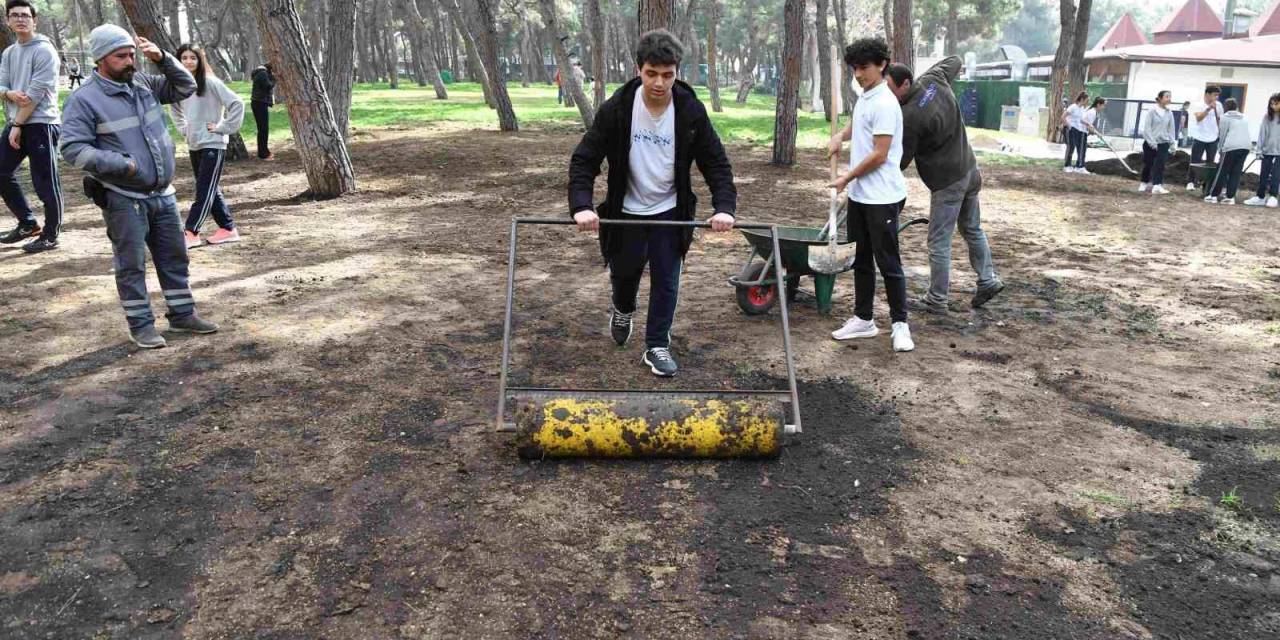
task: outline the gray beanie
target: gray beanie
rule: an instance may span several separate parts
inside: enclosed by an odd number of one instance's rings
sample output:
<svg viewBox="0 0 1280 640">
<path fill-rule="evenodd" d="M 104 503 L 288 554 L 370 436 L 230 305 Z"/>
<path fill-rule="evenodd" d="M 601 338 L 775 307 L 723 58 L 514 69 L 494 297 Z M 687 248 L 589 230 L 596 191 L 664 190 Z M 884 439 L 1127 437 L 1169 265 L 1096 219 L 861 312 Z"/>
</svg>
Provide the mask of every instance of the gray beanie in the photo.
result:
<svg viewBox="0 0 1280 640">
<path fill-rule="evenodd" d="M 134 38 L 124 29 L 113 24 L 104 24 L 93 29 L 89 35 L 89 47 L 92 58 L 95 62 L 100 60 L 112 52 L 123 47 L 135 47 Z"/>
</svg>

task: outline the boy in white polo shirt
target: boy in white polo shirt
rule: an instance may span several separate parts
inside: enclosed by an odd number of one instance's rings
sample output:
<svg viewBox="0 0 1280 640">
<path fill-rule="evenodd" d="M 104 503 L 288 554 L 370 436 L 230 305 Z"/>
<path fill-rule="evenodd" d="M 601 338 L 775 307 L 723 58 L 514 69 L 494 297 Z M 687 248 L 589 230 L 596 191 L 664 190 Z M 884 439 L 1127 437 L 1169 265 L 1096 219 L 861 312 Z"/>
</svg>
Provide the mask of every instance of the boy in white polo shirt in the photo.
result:
<svg viewBox="0 0 1280 640">
<path fill-rule="evenodd" d="M 892 342 L 895 351 L 910 351 L 914 349 L 908 325 L 906 278 L 902 268 L 897 237 L 899 218 L 907 193 L 905 179 L 901 171 L 903 120 L 899 102 L 884 81 L 884 74 L 890 62 L 890 53 L 884 39 L 864 38 L 851 43 L 845 50 L 844 58 L 864 92 L 856 104 L 849 125 L 831 141 L 836 153 L 842 141 L 851 140 L 850 168 L 832 183 L 833 188 L 846 190 L 849 198 L 848 215 L 849 238 L 857 242 L 854 265 L 855 293 L 855 314 L 831 335 L 837 340 L 873 337 L 879 333 L 873 319 L 876 266 L 884 279 L 892 326 Z"/>
</svg>

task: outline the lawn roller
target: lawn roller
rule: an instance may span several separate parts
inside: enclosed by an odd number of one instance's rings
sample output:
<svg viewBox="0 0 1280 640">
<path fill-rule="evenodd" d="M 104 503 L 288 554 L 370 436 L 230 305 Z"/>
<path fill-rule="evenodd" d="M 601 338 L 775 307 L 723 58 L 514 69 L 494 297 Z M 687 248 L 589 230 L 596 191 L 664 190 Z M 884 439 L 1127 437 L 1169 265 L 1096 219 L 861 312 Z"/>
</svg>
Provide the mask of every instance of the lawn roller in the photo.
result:
<svg viewBox="0 0 1280 640">
<path fill-rule="evenodd" d="M 828 227 L 819 228 L 790 226 L 775 226 L 776 239 L 756 229 L 742 228 L 741 232 L 751 244 L 751 252 L 739 274 L 729 277 L 729 283 L 735 287 L 738 306 L 748 315 L 761 315 L 770 311 L 779 298 L 778 283 L 783 282 L 783 293 L 788 302 L 794 302 L 801 276 L 813 276 L 814 292 L 819 312 L 825 316 L 832 310 L 834 285 L 837 274 L 826 274 L 812 268 L 810 252 L 813 247 L 824 248 L 828 246 Z M 898 233 L 912 225 L 929 222 L 927 218 L 916 218 L 899 225 Z M 778 268 L 777 261 L 772 259 L 775 247 L 780 247 L 782 269 Z M 837 222 L 837 229 L 846 217 L 842 213 Z M 840 245 L 851 247 L 855 244 L 851 242 Z M 778 273 L 785 274 L 782 279 L 777 278 Z M 851 263 L 845 270 L 852 269 Z M 757 261 L 757 255 L 764 260 Z"/>
<path fill-rule="evenodd" d="M 573 225 L 574 221 L 564 218 L 548 219 L 516 217 L 512 220 L 509 243 L 508 274 L 496 422 L 499 430 L 516 432 L 516 452 L 525 459 L 584 457 L 597 458 L 669 457 L 686 458 L 766 458 L 778 456 L 786 436 L 801 433 L 800 411 L 786 307 L 782 312 L 782 337 L 788 382 L 788 390 L 646 390 L 521 387 L 507 385 L 513 318 L 519 225 Z M 605 220 L 599 224 L 613 226 L 655 226 L 710 227 L 706 222 Z M 741 223 L 734 226 L 759 233 L 776 249 L 780 243 L 775 225 Z M 786 274 L 785 265 L 775 257 L 773 272 Z M 508 403 L 514 420 L 507 421 Z M 783 251 L 771 251 L 771 255 L 782 256 Z"/>
</svg>

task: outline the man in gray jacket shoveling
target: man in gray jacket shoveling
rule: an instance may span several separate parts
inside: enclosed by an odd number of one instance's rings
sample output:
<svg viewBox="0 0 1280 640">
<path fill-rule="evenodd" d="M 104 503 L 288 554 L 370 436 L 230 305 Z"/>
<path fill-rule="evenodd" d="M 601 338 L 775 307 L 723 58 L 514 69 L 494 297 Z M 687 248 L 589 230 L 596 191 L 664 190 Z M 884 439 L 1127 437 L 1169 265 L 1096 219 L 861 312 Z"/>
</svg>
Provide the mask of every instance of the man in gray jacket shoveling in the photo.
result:
<svg viewBox="0 0 1280 640">
<path fill-rule="evenodd" d="M 1003 290 L 1005 285 L 995 272 L 986 235 L 981 228 L 979 194 L 983 180 L 975 156 L 969 144 L 961 112 L 950 86 L 964 64 L 958 56 L 951 56 L 936 64 L 918 78 L 913 78 L 911 68 L 901 64 L 891 64 L 887 71 L 887 83 L 901 104 L 904 123 L 903 151 L 901 166 L 904 171 L 914 158 L 920 178 L 931 191 L 931 210 L 928 235 L 931 277 L 930 289 L 921 303 L 926 311 L 945 315 L 949 296 L 952 236 L 958 225 L 968 247 L 970 263 L 978 276 L 977 289 L 971 303 L 974 308 L 982 306 Z"/>
<path fill-rule="evenodd" d="M 0 243 L 10 244 L 33 238 L 22 247 L 26 253 L 36 253 L 57 248 L 63 213 L 63 204 L 56 155 L 59 137 L 59 114 L 57 88 L 60 65 L 60 56 L 48 37 L 36 33 L 37 9 L 29 0 L 9 0 L 6 4 L 6 20 L 17 41 L 5 49 L 0 57 L 0 97 L 3 101 L 8 123 L 0 137 L 0 195 L 18 220 L 17 226 L 0 237 Z M 17 169 L 27 158 L 33 186 L 44 205 L 44 226 L 40 225 L 15 176 Z"/>
<path fill-rule="evenodd" d="M 110 24 L 97 27 L 89 34 L 90 51 L 98 67 L 87 82 L 69 98 L 65 106 L 63 135 L 60 150 L 64 159 L 87 172 L 85 191 L 102 210 L 114 255 L 114 278 L 133 342 L 143 348 L 166 347 L 166 340 L 156 331 L 145 282 L 145 255 L 149 249 L 168 308 L 167 316 L 170 331 L 206 334 L 217 331 L 217 325 L 197 317 L 188 278 L 188 257 L 172 182 L 175 166 L 174 147 L 161 106 L 177 102 L 194 93 L 197 85 L 192 75 L 174 58 L 144 38 L 133 39 L 123 28 Z M 136 73 L 135 52 L 140 52 L 159 67 L 163 75 Z"/>
</svg>

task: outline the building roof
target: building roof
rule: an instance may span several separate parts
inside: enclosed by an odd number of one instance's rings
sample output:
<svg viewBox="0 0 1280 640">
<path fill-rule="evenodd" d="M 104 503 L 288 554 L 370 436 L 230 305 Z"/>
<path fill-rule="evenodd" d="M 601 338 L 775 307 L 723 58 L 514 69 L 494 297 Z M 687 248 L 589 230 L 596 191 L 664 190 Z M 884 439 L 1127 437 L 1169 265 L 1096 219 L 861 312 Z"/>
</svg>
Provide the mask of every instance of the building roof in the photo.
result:
<svg viewBox="0 0 1280 640">
<path fill-rule="evenodd" d="M 1254 37 L 1266 35 L 1271 35 L 1280 34 L 1280 0 L 1275 0 L 1253 23 L 1249 34 Z"/>
<path fill-rule="evenodd" d="M 1153 34 L 1173 33 L 1222 33 L 1224 25 L 1221 19 L 1205 0 L 1188 0 L 1183 6 L 1168 16 L 1153 30 Z"/>
<path fill-rule="evenodd" d="M 1126 12 L 1102 37 L 1094 46 L 1094 50 L 1101 50 L 1148 44 L 1148 40 L 1139 28 L 1130 13 Z M 1276 0 L 1279 5 L 1280 0 Z"/>
<path fill-rule="evenodd" d="M 1085 60 L 1090 61 L 1113 59 L 1178 64 L 1280 68 L 1280 56 L 1275 55 L 1280 49 L 1280 33 L 1255 37 L 1226 39 L 1218 38 L 1162 44 L 1150 44 L 1106 50 L 1093 49 L 1085 53 Z M 1027 61 L 1030 67 L 1039 67 L 1053 64 L 1054 55 L 1035 57 Z"/>
</svg>

